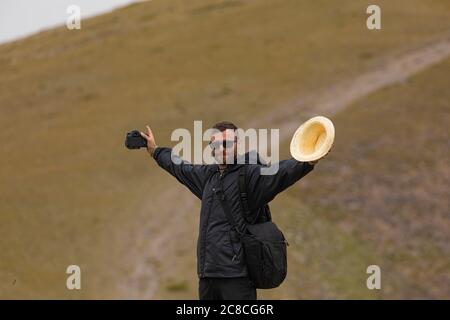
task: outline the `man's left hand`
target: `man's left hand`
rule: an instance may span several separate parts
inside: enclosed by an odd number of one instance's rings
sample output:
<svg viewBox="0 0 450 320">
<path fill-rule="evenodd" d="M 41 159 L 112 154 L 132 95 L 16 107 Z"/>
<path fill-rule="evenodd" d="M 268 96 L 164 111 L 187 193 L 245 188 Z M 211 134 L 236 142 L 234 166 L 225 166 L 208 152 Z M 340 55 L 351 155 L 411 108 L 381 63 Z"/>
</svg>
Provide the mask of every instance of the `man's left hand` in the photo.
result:
<svg viewBox="0 0 450 320">
<path fill-rule="evenodd" d="M 321 158 L 314 161 L 309 161 L 308 163 L 311 165 L 316 165 L 319 161 L 320 160 L 324 158 L 330 153 L 331 149 L 330 149 L 325 156 Z"/>
</svg>

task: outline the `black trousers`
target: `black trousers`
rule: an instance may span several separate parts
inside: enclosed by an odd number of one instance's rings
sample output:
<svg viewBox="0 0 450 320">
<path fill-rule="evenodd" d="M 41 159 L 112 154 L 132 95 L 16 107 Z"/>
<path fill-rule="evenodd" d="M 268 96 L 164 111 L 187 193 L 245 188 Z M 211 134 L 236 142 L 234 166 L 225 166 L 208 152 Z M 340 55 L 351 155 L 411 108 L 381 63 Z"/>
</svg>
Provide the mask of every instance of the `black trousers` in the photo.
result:
<svg viewBox="0 0 450 320">
<path fill-rule="evenodd" d="M 238 278 L 201 278 L 199 281 L 199 296 L 200 300 L 256 300 L 257 298 L 256 288 L 255 287 L 248 277 L 242 277 Z"/>
</svg>

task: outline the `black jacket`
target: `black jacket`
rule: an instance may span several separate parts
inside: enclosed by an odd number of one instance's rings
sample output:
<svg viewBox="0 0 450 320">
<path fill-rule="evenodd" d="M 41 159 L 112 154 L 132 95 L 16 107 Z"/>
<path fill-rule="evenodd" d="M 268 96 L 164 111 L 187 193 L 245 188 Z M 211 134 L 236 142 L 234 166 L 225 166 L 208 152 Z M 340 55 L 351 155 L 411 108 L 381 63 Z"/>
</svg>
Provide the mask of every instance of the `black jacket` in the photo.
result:
<svg viewBox="0 0 450 320">
<path fill-rule="evenodd" d="M 236 222 L 240 225 L 244 223 L 240 200 L 238 184 L 238 170 L 243 164 L 229 164 L 221 175 L 217 164 L 209 165 L 194 165 L 180 159 L 174 155 L 179 161 L 177 165 L 171 160 L 172 155 L 171 148 L 158 147 L 154 152 L 153 157 L 161 167 L 172 175 L 202 201 L 200 217 L 200 225 L 197 246 L 197 271 L 200 278 L 209 277 L 240 277 L 248 275 L 242 250 L 241 243 L 237 240 L 224 212 L 218 197 L 219 190 L 223 190 Z M 276 195 L 296 182 L 312 170 L 313 166 L 307 163 L 299 162 L 292 158 L 280 161 L 278 172 L 273 175 L 260 175 L 261 164 L 246 164 L 246 180 L 249 210 L 255 212 L 265 204 L 274 199 Z"/>
</svg>

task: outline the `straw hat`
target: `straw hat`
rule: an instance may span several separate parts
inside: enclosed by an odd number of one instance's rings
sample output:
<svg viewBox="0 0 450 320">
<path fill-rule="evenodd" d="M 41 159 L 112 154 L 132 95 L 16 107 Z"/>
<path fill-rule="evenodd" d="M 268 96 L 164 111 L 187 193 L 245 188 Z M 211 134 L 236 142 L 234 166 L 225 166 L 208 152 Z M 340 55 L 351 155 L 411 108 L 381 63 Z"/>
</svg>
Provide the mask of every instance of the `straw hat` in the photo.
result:
<svg viewBox="0 0 450 320">
<path fill-rule="evenodd" d="M 303 123 L 295 132 L 291 140 L 290 149 L 291 154 L 296 160 L 304 162 L 317 160 L 325 156 L 331 148 L 335 135 L 335 129 L 333 124 L 330 119 L 322 116 L 316 116 Z"/>
</svg>

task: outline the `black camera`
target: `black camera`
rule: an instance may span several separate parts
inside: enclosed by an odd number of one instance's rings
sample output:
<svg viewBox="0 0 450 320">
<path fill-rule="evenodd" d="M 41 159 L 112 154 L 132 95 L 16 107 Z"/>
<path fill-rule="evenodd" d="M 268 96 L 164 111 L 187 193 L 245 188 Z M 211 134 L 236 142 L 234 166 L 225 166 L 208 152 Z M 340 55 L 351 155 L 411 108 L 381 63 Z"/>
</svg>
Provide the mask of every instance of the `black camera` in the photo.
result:
<svg viewBox="0 0 450 320">
<path fill-rule="evenodd" d="M 125 145 L 128 149 L 133 149 L 146 148 L 147 146 L 147 140 L 143 137 L 141 135 L 139 131 L 138 130 L 134 130 L 129 132 L 128 132 L 126 136 Z"/>
</svg>

